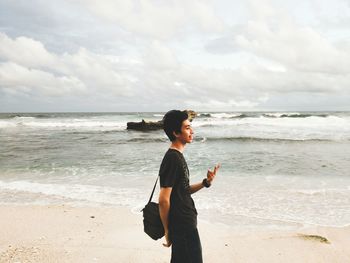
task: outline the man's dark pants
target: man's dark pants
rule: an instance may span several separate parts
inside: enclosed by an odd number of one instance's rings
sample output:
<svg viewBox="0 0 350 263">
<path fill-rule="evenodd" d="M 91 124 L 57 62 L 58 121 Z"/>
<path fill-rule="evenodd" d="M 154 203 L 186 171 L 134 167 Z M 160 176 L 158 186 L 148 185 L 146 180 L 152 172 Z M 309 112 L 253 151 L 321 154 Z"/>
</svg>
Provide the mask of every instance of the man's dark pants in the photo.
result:
<svg viewBox="0 0 350 263">
<path fill-rule="evenodd" d="M 188 231 L 173 231 L 171 234 L 172 246 L 172 250 L 171 263 L 203 263 L 202 256 L 202 249 L 200 240 L 197 228 L 193 229 Z"/>
</svg>

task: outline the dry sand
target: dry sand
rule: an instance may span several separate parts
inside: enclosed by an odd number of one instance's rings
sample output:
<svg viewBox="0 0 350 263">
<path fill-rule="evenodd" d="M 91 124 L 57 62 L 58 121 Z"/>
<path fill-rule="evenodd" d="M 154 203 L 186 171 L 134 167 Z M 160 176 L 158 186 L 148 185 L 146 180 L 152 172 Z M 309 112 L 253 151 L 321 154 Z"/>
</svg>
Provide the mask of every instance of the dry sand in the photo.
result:
<svg viewBox="0 0 350 263">
<path fill-rule="evenodd" d="M 152 263 L 169 262 L 170 254 L 170 249 L 162 247 L 162 240 L 154 241 L 143 233 L 142 216 L 133 214 L 125 208 L 105 208 L 58 206 L 29 206 L 1 205 L 0 210 L 0 262 L 33 262 L 37 263 L 64 262 L 84 263 L 93 262 L 104 262 L 108 263 L 119 262 L 133 262 Z M 198 226 L 202 242 L 204 262 L 208 263 L 213 262 L 223 263 L 228 262 L 318 262 L 350 262 L 350 228 L 328 228 L 320 227 L 290 231 L 259 231 L 255 233 L 249 232 L 243 233 L 226 226 L 209 224 L 200 221 Z"/>
</svg>

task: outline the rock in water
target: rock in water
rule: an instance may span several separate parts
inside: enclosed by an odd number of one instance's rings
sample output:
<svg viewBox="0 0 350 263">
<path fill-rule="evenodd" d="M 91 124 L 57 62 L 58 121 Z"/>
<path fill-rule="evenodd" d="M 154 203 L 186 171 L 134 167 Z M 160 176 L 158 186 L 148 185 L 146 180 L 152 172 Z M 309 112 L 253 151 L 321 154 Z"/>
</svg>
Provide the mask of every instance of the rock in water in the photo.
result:
<svg viewBox="0 0 350 263">
<path fill-rule="evenodd" d="M 162 129 L 163 125 L 163 123 L 162 121 L 152 122 L 153 121 L 146 122 L 143 118 L 141 122 L 128 122 L 127 125 L 127 129 L 134 130 L 145 131 Z"/>
<path fill-rule="evenodd" d="M 195 111 L 191 110 L 186 110 L 187 113 L 190 121 L 192 122 L 192 121 L 197 115 L 197 113 Z"/>
<path fill-rule="evenodd" d="M 154 130 L 158 130 L 163 128 L 163 122 L 162 120 L 158 121 L 145 121 L 143 118 L 141 122 L 128 122 L 127 125 L 127 129 L 130 130 L 147 131 Z M 186 110 L 187 114 L 188 112 L 189 120 L 192 121 L 197 115 L 197 113 L 192 110 Z"/>
</svg>

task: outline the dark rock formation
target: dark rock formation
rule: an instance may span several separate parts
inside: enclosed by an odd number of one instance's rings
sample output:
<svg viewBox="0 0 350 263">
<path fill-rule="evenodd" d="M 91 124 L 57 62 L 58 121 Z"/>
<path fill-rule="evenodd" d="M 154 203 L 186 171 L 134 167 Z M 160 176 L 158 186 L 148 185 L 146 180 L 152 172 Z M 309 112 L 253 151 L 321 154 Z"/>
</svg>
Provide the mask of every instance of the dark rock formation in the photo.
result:
<svg viewBox="0 0 350 263">
<path fill-rule="evenodd" d="M 186 110 L 187 114 L 188 112 L 189 120 L 191 121 L 192 123 L 192 121 L 197 115 L 197 113 L 195 111 L 191 110 Z"/>
<path fill-rule="evenodd" d="M 146 122 L 143 118 L 141 122 L 128 122 L 127 125 L 127 129 L 132 130 L 147 131 L 151 130 L 155 130 L 162 129 L 163 125 L 163 123 L 162 121 L 152 122 L 153 121 Z"/>
<path fill-rule="evenodd" d="M 163 128 L 163 122 L 162 120 L 154 122 L 155 121 L 145 121 L 143 118 L 141 122 L 128 122 L 127 125 L 127 129 L 129 130 L 148 131 L 154 130 L 158 130 Z M 197 113 L 192 110 L 186 110 L 187 114 L 188 112 L 189 120 L 192 121 L 197 115 Z"/>
</svg>

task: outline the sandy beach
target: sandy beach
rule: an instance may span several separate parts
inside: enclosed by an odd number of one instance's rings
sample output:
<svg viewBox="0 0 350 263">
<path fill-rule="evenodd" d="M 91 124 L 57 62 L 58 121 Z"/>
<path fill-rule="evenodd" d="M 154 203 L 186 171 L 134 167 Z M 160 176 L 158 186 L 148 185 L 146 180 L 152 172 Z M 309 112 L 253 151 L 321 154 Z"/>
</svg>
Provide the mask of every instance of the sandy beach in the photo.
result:
<svg viewBox="0 0 350 263">
<path fill-rule="evenodd" d="M 162 240 L 154 241 L 143 233 L 141 214 L 134 214 L 125 208 L 86 207 L 54 206 L 31 206 L 1 205 L 0 210 L 0 263 L 17 262 L 75 262 L 165 262 L 169 262 L 170 254 L 170 249 L 162 247 Z M 316 227 L 307 229 L 303 228 L 296 231 L 266 231 L 246 232 L 234 230 L 228 226 L 210 224 L 199 220 L 199 227 L 203 249 L 204 262 L 346 262 L 350 262 L 350 252 L 348 248 L 350 232 L 350 228 L 330 228 Z"/>
</svg>

